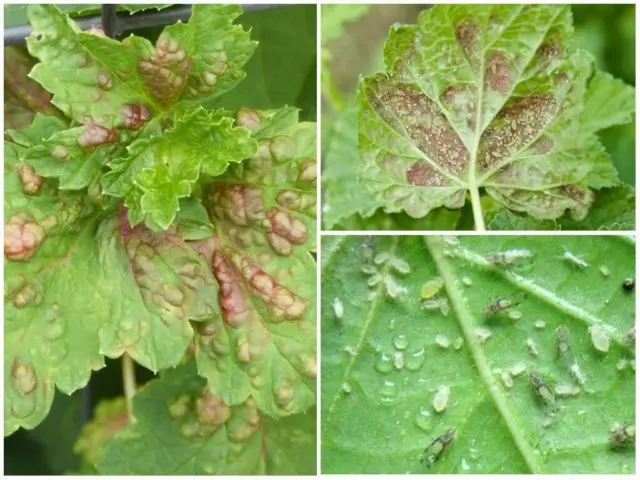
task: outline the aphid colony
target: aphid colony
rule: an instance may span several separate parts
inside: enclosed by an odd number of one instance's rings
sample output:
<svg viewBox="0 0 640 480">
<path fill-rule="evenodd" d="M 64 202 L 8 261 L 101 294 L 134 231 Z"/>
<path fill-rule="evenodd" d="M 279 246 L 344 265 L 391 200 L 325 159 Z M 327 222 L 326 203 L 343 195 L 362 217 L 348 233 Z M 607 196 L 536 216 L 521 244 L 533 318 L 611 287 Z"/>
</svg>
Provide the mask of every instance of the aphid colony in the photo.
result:
<svg viewBox="0 0 640 480">
<path fill-rule="evenodd" d="M 412 268 L 405 260 L 386 251 L 376 253 L 374 250 L 373 239 L 370 237 L 363 242 L 361 252 L 365 264 L 361 268 L 361 272 L 369 277 L 367 284 L 371 290 L 368 297 L 369 301 L 373 301 L 378 294 L 378 287 L 382 285 L 388 297 L 394 299 L 407 291 L 406 287 L 400 285 L 392 272 L 402 275 L 410 274 Z"/>
</svg>

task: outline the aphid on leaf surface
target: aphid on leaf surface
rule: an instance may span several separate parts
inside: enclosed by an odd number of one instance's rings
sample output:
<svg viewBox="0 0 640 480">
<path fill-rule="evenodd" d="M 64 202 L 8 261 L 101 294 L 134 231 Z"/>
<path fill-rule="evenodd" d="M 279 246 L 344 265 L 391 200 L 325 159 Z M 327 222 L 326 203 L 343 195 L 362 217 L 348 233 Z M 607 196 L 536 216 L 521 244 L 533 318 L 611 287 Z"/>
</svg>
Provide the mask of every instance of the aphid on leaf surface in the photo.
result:
<svg viewBox="0 0 640 480">
<path fill-rule="evenodd" d="M 530 259 L 533 255 L 531 251 L 527 249 L 509 249 L 502 251 L 498 252 L 489 254 L 485 257 L 488 262 L 496 266 L 504 267 L 512 265 L 524 259 Z"/>
<path fill-rule="evenodd" d="M 547 385 L 542 379 L 536 372 L 531 372 L 530 377 L 531 381 L 537 395 L 543 401 L 546 406 L 552 410 L 556 410 L 555 399 L 555 395 Z"/>
<path fill-rule="evenodd" d="M 569 365 L 572 361 L 572 356 L 570 344 L 570 339 L 569 332 L 567 326 L 561 325 L 556 329 L 558 341 L 558 351 L 561 358 L 565 364 Z"/>
<path fill-rule="evenodd" d="M 342 301 L 338 298 L 336 296 L 333 301 L 333 308 L 335 316 L 338 321 L 342 320 L 344 315 L 344 309 Z"/>
<path fill-rule="evenodd" d="M 582 268 L 586 268 L 590 265 L 580 257 L 576 255 L 575 255 L 567 250 L 566 250 L 561 258 L 564 260 L 569 262 L 578 267 Z"/>
<path fill-rule="evenodd" d="M 635 442 L 635 425 L 628 423 L 621 424 L 615 424 L 611 426 L 611 430 L 612 434 L 610 438 L 610 444 L 612 448 L 619 448 L 631 444 Z"/>
<path fill-rule="evenodd" d="M 518 305 L 526 298 L 526 293 L 521 293 L 517 294 L 510 297 L 500 297 L 494 300 L 491 304 L 486 307 L 483 311 L 485 317 L 493 316 L 501 313 L 508 309 Z"/>
<path fill-rule="evenodd" d="M 628 278 L 624 280 L 623 285 L 623 289 L 628 292 L 633 291 L 635 284 L 635 282 L 633 278 Z"/>
<path fill-rule="evenodd" d="M 632 347 L 635 347 L 635 327 L 633 327 L 623 336 L 622 341 L 625 344 Z"/>
<path fill-rule="evenodd" d="M 456 438 L 456 428 L 451 428 L 435 439 L 425 450 L 422 461 L 427 467 L 431 467 L 446 451 Z"/>
</svg>

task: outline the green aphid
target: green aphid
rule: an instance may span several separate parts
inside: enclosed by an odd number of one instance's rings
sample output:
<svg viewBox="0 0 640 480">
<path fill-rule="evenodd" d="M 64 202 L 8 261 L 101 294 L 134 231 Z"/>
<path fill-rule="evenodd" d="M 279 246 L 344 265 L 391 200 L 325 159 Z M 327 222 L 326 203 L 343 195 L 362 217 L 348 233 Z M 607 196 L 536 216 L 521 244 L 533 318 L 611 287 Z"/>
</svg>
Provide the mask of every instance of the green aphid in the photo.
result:
<svg viewBox="0 0 640 480">
<path fill-rule="evenodd" d="M 572 355 L 570 343 L 570 336 L 569 331 L 567 327 L 562 325 L 556 329 L 558 341 L 558 352 L 561 358 L 565 364 L 569 365 L 574 362 L 572 362 Z"/>
<path fill-rule="evenodd" d="M 536 372 L 531 372 L 530 377 L 531 381 L 534 387 L 535 391 L 539 398 L 541 398 L 544 404 L 552 411 L 556 411 L 556 401 L 555 396 L 553 392 Z"/>
<path fill-rule="evenodd" d="M 530 260 L 533 256 L 532 252 L 527 249 L 519 248 L 515 248 L 489 254 L 485 257 L 488 262 L 496 266 L 505 267 L 513 265 L 525 260 Z"/>
<path fill-rule="evenodd" d="M 431 467 L 444 453 L 456 438 L 456 428 L 451 428 L 435 439 L 425 450 L 422 462 L 428 467 Z"/>
<path fill-rule="evenodd" d="M 508 297 L 501 297 L 494 300 L 491 304 L 486 307 L 483 311 L 484 316 L 487 317 L 499 314 L 503 312 L 508 309 L 518 305 L 526 298 L 526 293 L 521 293 Z"/>
<path fill-rule="evenodd" d="M 628 423 L 618 424 L 613 425 L 611 429 L 612 433 L 610 440 L 610 444 L 612 448 L 618 448 L 632 444 L 635 442 L 635 425 Z"/>
</svg>

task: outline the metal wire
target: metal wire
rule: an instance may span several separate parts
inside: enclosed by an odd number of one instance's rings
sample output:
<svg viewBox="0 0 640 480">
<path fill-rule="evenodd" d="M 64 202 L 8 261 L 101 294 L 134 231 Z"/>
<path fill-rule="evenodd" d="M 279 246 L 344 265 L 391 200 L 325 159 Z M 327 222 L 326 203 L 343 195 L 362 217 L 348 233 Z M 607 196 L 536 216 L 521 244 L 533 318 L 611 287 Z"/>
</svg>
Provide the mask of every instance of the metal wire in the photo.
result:
<svg viewBox="0 0 640 480">
<path fill-rule="evenodd" d="M 83 31 L 93 28 L 102 28 L 109 37 L 117 37 L 126 32 L 142 28 L 163 26 L 173 24 L 180 20 L 184 22 L 188 21 L 191 15 L 191 5 L 180 5 L 158 11 L 145 11 L 131 15 L 125 12 L 115 12 L 115 5 L 102 5 L 102 15 L 73 18 Z M 31 26 L 26 25 L 4 28 L 4 46 L 24 44 L 26 39 L 32 32 Z M 254 11 L 286 6 L 282 4 L 240 4 L 245 11 Z M 109 6 L 114 11 L 112 16 L 105 17 L 105 9 L 109 10 Z M 106 33 L 108 28 L 113 28 L 111 34 Z"/>
</svg>

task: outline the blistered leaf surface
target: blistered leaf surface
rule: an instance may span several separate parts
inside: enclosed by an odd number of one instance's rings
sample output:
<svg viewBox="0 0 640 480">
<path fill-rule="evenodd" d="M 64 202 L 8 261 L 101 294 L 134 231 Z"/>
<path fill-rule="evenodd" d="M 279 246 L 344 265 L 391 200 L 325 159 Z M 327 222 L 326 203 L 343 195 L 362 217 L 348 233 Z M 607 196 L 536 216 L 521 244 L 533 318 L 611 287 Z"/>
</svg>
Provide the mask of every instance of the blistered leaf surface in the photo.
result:
<svg viewBox="0 0 640 480">
<path fill-rule="evenodd" d="M 615 237 L 502 237 L 433 237 L 331 237 L 323 242 L 322 329 L 322 471 L 329 473 L 634 473 L 635 461 L 634 447 L 611 448 L 610 427 L 615 423 L 635 422 L 635 355 L 630 331 L 634 325 L 635 292 L 623 289 L 623 281 L 635 273 L 634 239 Z M 457 434 L 445 453 L 428 468 L 423 457 L 426 448 L 452 427 Z M 547 406 L 548 397 L 538 396 L 529 376 L 535 372 L 555 395 L 555 406 Z M 598 351 L 591 342 L 595 326 L 608 338 L 608 352 Z M 569 353 L 559 351 L 558 329 L 564 325 L 569 333 Z M 426 294 L 425 284 L 439 278 L 443 288 Z M 342 304 L 341 315 L 336 315 L 336 299 Z"/>
<path fill-rule="evenodd" d="M 469 191 L 473 203 L 480 187 L 510 210 L 526 213 L 537 219 L 555 219 L 568 212 L 573 219 L 583 219 L 594 200 L 593 190 L 618 185 L 619 179 L 609 156 L 594 132 L 609 125 L 629 122 L 634 111 L 634 89 L 604 73 L 594 72 L 592 55 L 572 47 L 573 30 L 570 7 L 557 5 L 506 5 L 494 6 L 440 5 L 422 12 L 418 25 L 393 26 L 384 50 L 387 72 L 364 78 L 359 85 L 359 146 L 363 161 L 361 180 L 391 212 L 405 211 L 414 218 L 422 217 L 436 207 L 461 208 Z"/>
<path fill-rule="evenodd" d="M 251 128 L 259 146 L 256 154 L 241 164 L 233 166 L 209 185 L 204 202 L 216 232 L 216 237 L 192 243 L 193 247 L 209 262 L 220 287 L 219 300 L 222 316 L 198 326 L 196 359 L 200 373 L 207 378 L 213 392 L 218 392 L 230 406 L 241 403 L 251 396 L 261 410 L 275 418 L 307 410 L 315 401 L 316 356 L 315 351 L 315 262 L 310 253 L 315 247 L 316 170 L 315 149 L 315 124 L 297 122 L 297 111 L 290 107 L 274 112 L 238 111 L 238 122 Z"/>
<path fill-rule="evenodd" d="M 214 112 L 199 108 L 176 119 L 174 126 L 162 135 L 137 139 L 127 149 L 127 154 L 110 162 L 111 171 L 103 176 L 102 185 L 106 194 L 122 198 L 129 209 L 129 222 L 134 225 L 145 219 L 148 225 L 166 229 L 175 221 L 180 199 L 189 197 L 195 184 L 202 173 L 214 176 L 222 174 L 230 163 L 237 163 L 256 153 L 257 145 L 248 129 L 234 126 L 233 120 L 219 112 Z"/>
<path fill-rule="evenodd" d="M 261 414 L 252 398 L 237 406 L 230 406 L 208 389 L 203 379 L 197 375 L 193 362 L 173 370 L 165 372 L 160 379 L 154 380 L 134 398 L 135 423 L 123 429 L 108 443 L 98 467 L 99 473 L 117 475 L 133 474 L 142 475 L 155 475 L 180 474 L 184 475 L 279 474 L 310 474 L 315 472 L 315 416 L 312 412 L 281 420 L 271 420 Z M 290 453 L 296 452 L 297 458 Z"/>
</svg>

